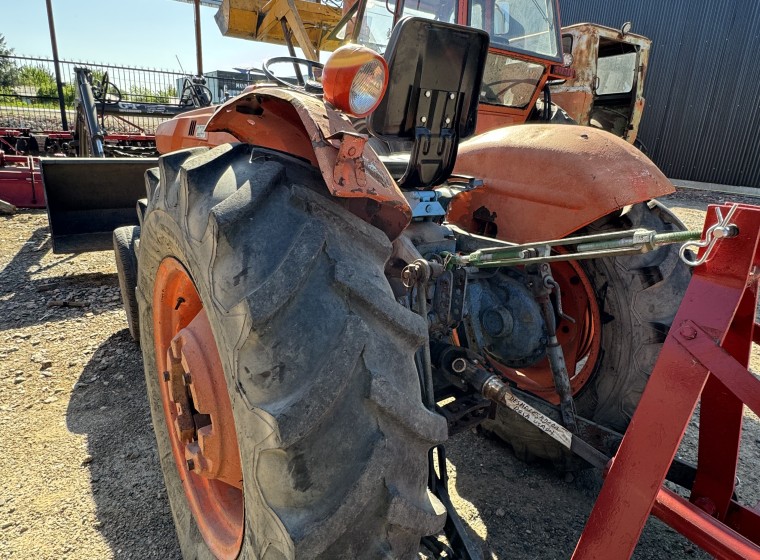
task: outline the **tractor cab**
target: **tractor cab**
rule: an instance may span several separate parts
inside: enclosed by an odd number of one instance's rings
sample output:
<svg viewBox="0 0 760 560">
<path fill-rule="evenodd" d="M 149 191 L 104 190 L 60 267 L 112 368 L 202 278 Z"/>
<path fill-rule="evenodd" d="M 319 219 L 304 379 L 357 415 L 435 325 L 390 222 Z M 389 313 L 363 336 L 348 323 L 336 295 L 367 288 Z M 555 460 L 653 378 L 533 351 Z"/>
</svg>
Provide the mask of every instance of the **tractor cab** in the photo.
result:
<svg viewBox="0 0 760 560">
<path fill-rule="evenodd" d="M 548 81 L 566 75 L 560 37 L 559 16 L 554 0 L 446 0 L 442 2 L 430 0 L 404 0 L 384 2 L 369 0 L 359 0 L 348 9 L 341 23 L 332 34 L 337 39 L 355 41 L 381 53 L 385 51 L 394 26 L 401 18 L 411 16 L 468 26 L 484 31 L 490 35 L 490 45 L 479 95 L 477 133 L 507 125 L 526 122 L 533 111 L 537 100 Z"/>
<path fill-rule="evenodd" d="M 551 84 L 551 96 L 568 114 L 578 124 L 600 128 L 622 138 L 631 143 L 635 142 L 645 102 L 643 95 L 644 82 L 651 46 L 651 39 L 630 32 L 630 23 L 626 23 L 619 29 L 588 23 L 582 23 L 562 28 L 563 51 L 572 56 L 573 76 L 564 81 Z"/>
</svg>

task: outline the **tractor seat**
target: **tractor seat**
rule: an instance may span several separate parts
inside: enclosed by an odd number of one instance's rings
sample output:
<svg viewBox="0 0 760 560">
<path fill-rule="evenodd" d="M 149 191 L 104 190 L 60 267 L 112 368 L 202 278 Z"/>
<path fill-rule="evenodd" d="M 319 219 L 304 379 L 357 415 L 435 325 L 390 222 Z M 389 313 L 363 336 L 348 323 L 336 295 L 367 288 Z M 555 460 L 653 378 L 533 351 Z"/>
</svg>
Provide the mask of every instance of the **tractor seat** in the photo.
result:
<svg viewBox="0 0 760 560">
<path fill-rule="evenodd" d="M 395 181 L 400 181 L 408 168 L 411 154 L 410 152 L 406 152 L 402 153 L 397 153 L 385 155 L 379 155 L 379 158 Z"/>
<path fill-rule="evenodd" d="M 489 41 L 488 34 L 481 30 L 417 17 L 403 18 L 394 28 L 385 55 L 389 68 L 389 81 L 386 93 L 376 110 L 367 119 L 367 128 L 372 135 L 392 148 L 384 153 L 380 150 L 381 159 L 402 189 L 427 189 L 443 183 L 450 175 L 454 167 L 459 141 L 472 134 L 475 129 L 480 88 Z M 400 142 L 409 143 L 409 153 L 399 153 L 393 148 Z"/>
</svg>

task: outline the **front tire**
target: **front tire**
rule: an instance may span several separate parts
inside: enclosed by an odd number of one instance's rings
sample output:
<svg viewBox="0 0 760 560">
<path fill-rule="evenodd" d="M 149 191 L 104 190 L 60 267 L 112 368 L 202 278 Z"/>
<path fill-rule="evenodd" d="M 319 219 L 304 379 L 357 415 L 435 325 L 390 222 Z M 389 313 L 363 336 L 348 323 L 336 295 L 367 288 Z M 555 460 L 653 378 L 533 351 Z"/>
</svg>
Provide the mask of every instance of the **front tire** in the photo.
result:
<svg viewBox="0 0 760 560">
<path fill-rule="evenodd" d="M 140 239 L 138 293 L 145 373 L 161 464 L 184 558 L 211 558 L 208 535 L 204 535 L 183 491 L 183 478 L 195 475 L 177 468 L 162 404 L 155 319 L 156 274 L 164 259 L 178 260 L 192 280 L 212 330 L 234 416 L 243 480 L 242 487 L 245 515 L 238 558 L 279 559 L 414 558 L 421 536 L 440 531 L 446 516 L 441 504 L 427 491 L 427 450 L 447 437 L 446 421 L 423 406 L 413 357 L 417 348 L 428 340 L 426 325 L 419 317 L 396 303 L 382 270 L 392 247 L 383 233 L 341 208 L 327 193 L 318 171 L 293 157 L 241 144 L 185 150 L 161 157 L 160 170 L 147 172 L 149 202 Z"/>
<path fill-rule="evenodd" d="M 139 241 L 140 233 L 140 226 L 123 226 L 113 231 L 113 243 L 116 266 L 123 307 L 127 318 L 129 332 L 133 340 L 139 344 L 140 339 L 138 307 L 135 292 L 137 284 L 137 262 L 136 247 Z"/>
<path fill-rule="evenodd" d="M 581 261 L 581 266 L 593 288 L 601 319 L 599 355 L 587 383 L 574 395 L 578 415 L 621 433 L 625 432 L 636 408 L 690 280 L 691 271 L 678 257 L 678 245 L 670 245 L 647 254 Z M 573 470 L 586 464 L 577 460 L 563 447 L 522 418 L 504 407 L 499 407 L 495 418 L 484 423 L 483 428 L 508 443 L 522 460 L 547 459 L 563 470 Z M 589 234 L 618 229 L 646 228 L 661 231 L 685 230 L 683 224 L 658 201 L 633 205 L 620 214 L 606 216 L 592 224 L 583 232 Z M 562 286 L 563 297 L 569 297 L 569 287 Z"/>
</svg>

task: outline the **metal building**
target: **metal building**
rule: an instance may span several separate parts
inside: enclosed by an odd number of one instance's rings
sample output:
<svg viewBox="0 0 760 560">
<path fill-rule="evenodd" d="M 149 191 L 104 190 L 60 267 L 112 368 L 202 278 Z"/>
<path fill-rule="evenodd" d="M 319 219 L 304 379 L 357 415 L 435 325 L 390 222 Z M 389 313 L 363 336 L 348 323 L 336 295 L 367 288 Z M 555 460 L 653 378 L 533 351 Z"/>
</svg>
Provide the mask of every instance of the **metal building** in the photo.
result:
<svg viewBox="0 0 760 560">
<path fill-rule="evenodd" d="M 632 31 L 654 40 L 645 90 L 646 104 L 639 136 L 648 154 L 670 178 L 760 188 L 760 40 L 760 2 L 752 0 L 559 0 L 563 25 L 584 22 L 592 22 L 619 28 L 626 20 L 633 23 Z"/>
</svg>

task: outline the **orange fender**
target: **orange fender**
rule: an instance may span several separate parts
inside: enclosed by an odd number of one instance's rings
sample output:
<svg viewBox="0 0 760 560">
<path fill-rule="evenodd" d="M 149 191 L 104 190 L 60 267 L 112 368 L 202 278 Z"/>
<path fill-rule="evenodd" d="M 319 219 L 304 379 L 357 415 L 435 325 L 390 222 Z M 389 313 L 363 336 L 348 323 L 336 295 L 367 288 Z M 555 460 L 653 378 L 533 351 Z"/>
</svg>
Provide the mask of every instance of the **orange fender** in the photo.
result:
<svg viewBox="0 0 760 560">
<path fill-rule="evenodd" d="M 249 87 L 240 95 L 220 106 L 193 110 L 160 124 L 156 131 L 157 148 L 161 154 L 194 146 L 214 146 L 229 142 L 243 142 L 284 152 L 301 158 L 319 168 L 328 189 L 333 196 L 344 199 L 344 206 L 362 219 L 384 231 L 391 240 L 395 239 L 411 221 L 411 208 L 395 182 L 374 151 L 359 137 L 348 118 L 317 97 L 283 88 L 264 85 Z"/>
<path fill-rule="evenodd" d="M 483 179 L 484 186 L 456 195 L 449 205 L 448 221 L 470 231 L 489 234 L 510 242 L 523 243 L 565 237 L 596 220 L 630 205 L 675 192 L 672 184 L 651 160 L 624 140 L 595 128 L 567 125 L 545 124 L 525 124 L 490 131 L 461 144 L 454 173 Z"/>
<path fill-rule="evenodd" d="M 207 134 L 226 133 L 241 141 L 286 152 L 307 160 L 319 168 L 329 191 L 333 196 L 344 199 L 345 206 L 353 213 L 383 231 L 392 241 L 404 230 L 411 220 L 411 208 L 396 183 L 371 147 L 360 137 L 347 117 L 317 97 L 291 90 L 269 86 L 261 86 L 250 89 L 219 107 L 206 125 Z"/>
</svg>

